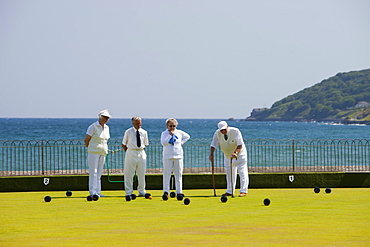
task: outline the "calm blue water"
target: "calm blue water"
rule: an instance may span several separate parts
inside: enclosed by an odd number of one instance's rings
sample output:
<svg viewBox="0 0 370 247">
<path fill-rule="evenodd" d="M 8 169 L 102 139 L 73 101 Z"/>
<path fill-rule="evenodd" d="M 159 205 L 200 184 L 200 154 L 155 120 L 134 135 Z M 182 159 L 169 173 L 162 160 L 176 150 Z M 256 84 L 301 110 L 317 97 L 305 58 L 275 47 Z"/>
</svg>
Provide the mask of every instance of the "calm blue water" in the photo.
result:
<svg viewBox="0 0 370 247">
<path fill-rule="evenodd" d="M 370 139 L 370 126 L 360 125 L 339 125 L 324 123 L 279 122 L 257 122 L 235 121 L 228 121 L 229 125 L 240 129 L 243 135 L 244 139 Z M 1 128 L 0 135 L 0 140 L 54 140 L 77 139 L 84 139 L 87 127 L 98 119 L 61 119 L 49 118 L 45 119 L 33 118 L 0 118 L 0 124 Z M 220 119 L 178 119 L 179 124 L 178 128 L 185 131 L 190 134 L 192 139 L 212 138 L 214 132 Z M 143 119 L 143 128 L 148 131 L 150 139 L 159 139 L 162 131 L 166 129 L 165 124 L 165 119 Z M 111 119 L 108 123 L 110 130 L 112 139 L 121 139 L 125 130 L 131 127 L 131 123 L 130 119 Z"/>
</svg>

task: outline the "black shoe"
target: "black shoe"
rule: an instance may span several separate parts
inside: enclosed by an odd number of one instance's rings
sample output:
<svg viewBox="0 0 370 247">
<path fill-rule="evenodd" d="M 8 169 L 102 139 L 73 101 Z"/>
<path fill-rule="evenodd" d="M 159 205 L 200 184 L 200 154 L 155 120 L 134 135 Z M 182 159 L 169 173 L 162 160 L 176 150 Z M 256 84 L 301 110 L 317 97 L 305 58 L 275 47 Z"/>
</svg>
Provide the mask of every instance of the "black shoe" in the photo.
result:
<svg viewBox="0 0 370 247">
<path fill-rule="evenodd" d="M 222 194 L 222 196 L 231 196 L 233 195 L 229 193 L 226 193 Z"/>
</svg>

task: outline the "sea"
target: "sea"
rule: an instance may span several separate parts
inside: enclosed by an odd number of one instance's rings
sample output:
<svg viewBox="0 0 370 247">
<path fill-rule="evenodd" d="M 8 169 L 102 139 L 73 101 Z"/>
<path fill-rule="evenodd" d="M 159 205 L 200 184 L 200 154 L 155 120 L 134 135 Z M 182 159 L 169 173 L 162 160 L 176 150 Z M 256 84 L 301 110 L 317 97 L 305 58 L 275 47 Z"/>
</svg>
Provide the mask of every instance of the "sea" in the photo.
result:
<svg viewBox="0 0 370 247">
<path fill-rule="evenodd" d="M 336 123 L 318 122 L 260 122 L 236 120 L 226 120 L 230 126 L 240 128 L 244 139 L 298 139 L 302 140 L 313 139 L 370 139 L 370 125 L 345 125 Z M 89 125 L 98 120 L 97 119 L 75 118 L 0 118 L 0 140 L 4 141 L 15 140 L 80 140 L 84 139 L 86 131 Z M 226 119 L 177 119 L 179 124 L 177 128 L 189 133 L 192 139 L 211 139 L 217 127 L 218 122 Z M 148 131 L 149 139 L 160 139 L 161 134 L 166 128 L 165 123 L 166 119 L 144 119 L 142 128 Z M 122 139 L 125 130 L 132 127 L 130 119 L 113 119 L 109 120 L 108 124 L 110 128 L 111 139 Z"/>
</svg>

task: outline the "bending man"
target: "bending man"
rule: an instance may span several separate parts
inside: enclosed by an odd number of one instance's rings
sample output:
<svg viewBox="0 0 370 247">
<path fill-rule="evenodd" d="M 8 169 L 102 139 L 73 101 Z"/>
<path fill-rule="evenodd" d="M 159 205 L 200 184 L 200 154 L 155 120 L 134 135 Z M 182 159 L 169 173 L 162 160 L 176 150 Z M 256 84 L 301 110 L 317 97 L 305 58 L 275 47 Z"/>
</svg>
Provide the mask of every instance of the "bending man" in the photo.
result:
<svg viewBox="0 0 370 247">
<path fill-rule="evenodd" d="M 226 173 L 227 189 L 223 195 L 227 196 L 231 196 L 235 189 L 237 175 L 237 171 L 239 173 L 240 181 L 240 192 L 239 196 L 244 197 L 248 191 L 249 179 L 248 175 L 247 160 L 247 153 L 245 145 L 243 139 L 242 135 L 239 129 L 234 127 L 229 127 L 226 121 L 222 121 L 218 123 L 218 130 L 214 133 L 213 138 L 210 149 L 210 154 L 209 158 L 211 162 L 214 162 L 214 151 L 219 145 L 224 155 L 224 165 Z M 230 177 L 232 173 L 233 177 Z M 232 164 L 229 163 L 232 161 Z"/>
</svg>

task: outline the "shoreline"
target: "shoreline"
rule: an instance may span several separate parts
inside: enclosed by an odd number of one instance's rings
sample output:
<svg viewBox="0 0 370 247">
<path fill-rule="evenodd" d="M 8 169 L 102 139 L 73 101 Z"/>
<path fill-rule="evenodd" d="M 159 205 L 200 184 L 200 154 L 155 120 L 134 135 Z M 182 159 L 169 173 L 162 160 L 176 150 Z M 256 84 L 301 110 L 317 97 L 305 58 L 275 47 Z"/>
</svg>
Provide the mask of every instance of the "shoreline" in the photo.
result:
<svg viewBox="0 0 370 247">
<path fill-rule="evenodd" d="M 370 121 L 354 120 L 333 119 L 320 119 L 316 120 L 312 119 L 282 119 L 278 118 L 272 119 L 262 119 L 264 120 L 252 118 L 248 117 L 250 118 L 240 119 L 229 118 L 227 121 L 236 121 L 255 122 L 302 122 L 315 123 L 319 122 L 328 123 L 342 124 L 347 125 L 370 125 Z"/>
</svg>

